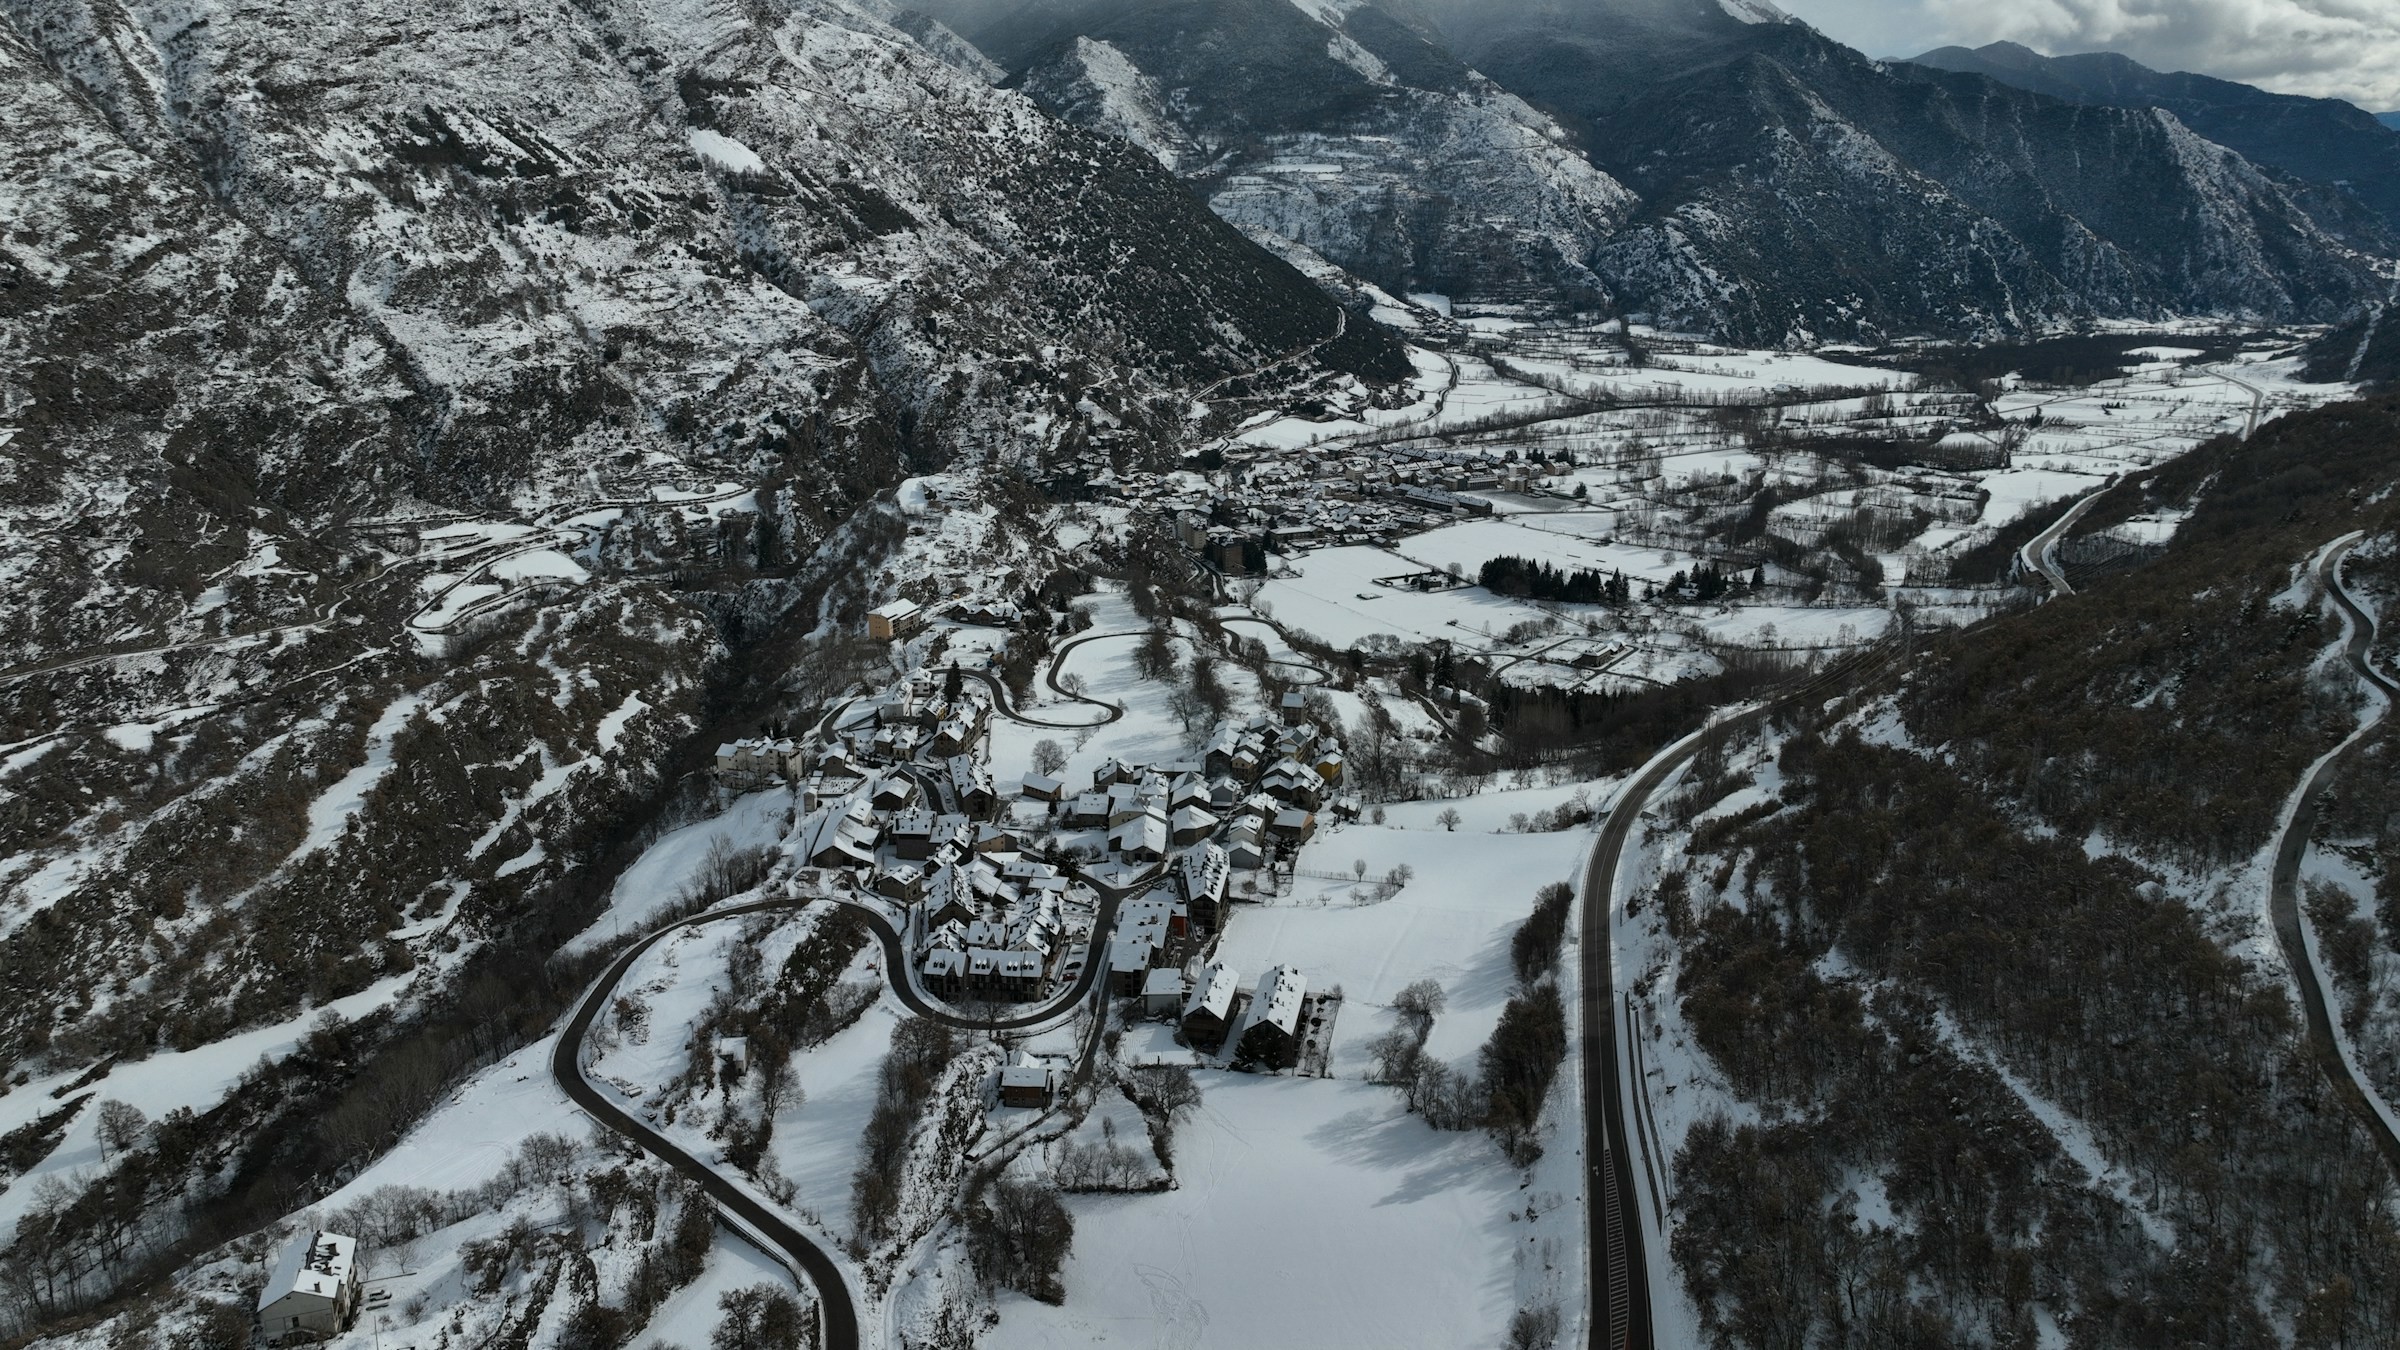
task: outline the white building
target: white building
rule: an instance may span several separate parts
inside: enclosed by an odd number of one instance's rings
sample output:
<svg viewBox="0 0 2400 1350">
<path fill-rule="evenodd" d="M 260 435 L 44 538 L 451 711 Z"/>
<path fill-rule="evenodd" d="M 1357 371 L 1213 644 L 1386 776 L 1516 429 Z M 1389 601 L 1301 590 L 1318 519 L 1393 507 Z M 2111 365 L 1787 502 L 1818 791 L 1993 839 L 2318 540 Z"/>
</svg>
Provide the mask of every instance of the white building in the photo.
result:
<svg viewBox="0 0 2400 1350">
<path fill-rule="evenodd" d="M 348 1329 L 355 1321 L 362 1293 L 354 1238 L 335 1233 L 311 1230 L 295 1238 L 279 1260 L 259 1298 L 256 1319 L 259 1335 L 269 1343 L 323 1339 Z"/>
</svg>

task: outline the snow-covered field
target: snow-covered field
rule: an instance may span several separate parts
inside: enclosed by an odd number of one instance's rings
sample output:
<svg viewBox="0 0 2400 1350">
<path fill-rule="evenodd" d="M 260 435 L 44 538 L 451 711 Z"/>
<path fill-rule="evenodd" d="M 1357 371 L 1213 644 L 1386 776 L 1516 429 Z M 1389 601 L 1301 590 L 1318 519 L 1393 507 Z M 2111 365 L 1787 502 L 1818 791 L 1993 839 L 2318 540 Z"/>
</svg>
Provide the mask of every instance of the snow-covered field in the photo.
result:
<svg viewBox="0 0 2400 1350">
<path fill-rule="evenodd" d="M 1110 1343 L 1181 1346 L 1256 1345 L 1328 1347 L 1495 1344 L 1515 1308 L 1581 1288 L 1580 1113 L 1569 1072 L 1551 1097 L 1549 1155 L 1528 1181 L 1482 1132 L 1438 1133 L 1403 1111 L 1396 1091 L 1367 1083 L 1363 1044 L 1390 1027 L 1389 999 L 1418 978 L 1440 982 L 1447 1001 L 1428 1042 L 1429 1053 L 1470 1069 L 1513 986 L 1508 943 L 1543 883 L 1570 880 L 1593 836 L 1585 829 L 1533 834 L 1497 833 L 1513 816 L 1606 796 L 1602 784 L 1390 806 L 1386 825 L 1347 825 L 1322 834 L 1301 852 L 1300 871 L 1350 874 L 1365 861 L 1367 885 L 1302 875 L 1291 894 L 1234 908 L 1216 955 L 1251 981 L 1276 963 L 1300 967 L 1314 992 L 1341 991 L 1328 1079 L 1202 1073 L 1205 1104 L 1175 1135 L 1177 1190 L 1154 1196 L 1070 1198 L 1078 1226 L 1063 1308 L 1004 1297 L 999 1327 L 980 1344 L 1010 1350 Z M 1159 1027 L 1130 1030 L 1123 1053 L 1136 1060 L 1184 1058 Z M 1374 881 L 1405 865 L 1415 876 L 1391 898 L 1376 900 Z M 1460 812 L 1457 833 L 1438 823 L 1445 808 Z"/>
<path fill-rule="evenodd" d="M 597 922 L 569 945 L 569 951 L 616 936 L 635 935 L 645 931 L 645 920 L 670 904 L 704 867 L 713 848 L 766 848 L 781 841 L 795 806 L 788 790 L 749 793 L 733 800 L 725 811 L 664 834 L 616 879 L 608 906 Z"/>
<path fill-rule="evenodd" d="M 1114 722 L 1071 730 L 1029 726 L 995 717 L 989 733 L 993 762 L 1006 788 L 1028 773 L 1033 747 L 1043 740 L 1055 741 L 1068 755 L 1064 780 L 1088 783 L 1092 771 L 1112 756 L 1131 763 L 1155 763 L 1182 758 L 1189 750 L 1183 726 L 1169 709 L 1169 687 L 1143 678 L 1134 665 L 1139 633 L 1147 626 L 1120 592 L 1105 590 L 1077 601 L 1094 619 L 1089 638 L 1068 653 L 1060 669 L 1061 678 L 1081 679 L 1083 697 L 1123 707 L 1124 715 Z M 1096 723 L 1103 710 L 1059 696 L 1039 681 L 1037 695 L 1020 709 L 1027 715 L 1052 723 Z M 1177 644 L 1178 660 L 1189 661 L 1189 646 Z"/>
<path fill-rule="evenodd" d="M 1358 644 L 1380 633 L 1408 642 L 1481 640 L 1517 624 L 1549 617 L 1539 609 L 1472 587 L 1427 594 L 1376 585 L 1375 580 L 1428 570 L 1390 550 L 1364 547 L 1324 548 L 1289 561 L 1296 577 L 1269 580 L 1259 595 L 1275 620 L 1341 648 Z"/>
<path fill-rule="evenodd" d="M 1394 1091 L 1351 1081 L 1328 1082 L 1227 1073 L 1203 1075 L 1204 1105 L 1178 1129 L 1175 1153 L 1180 1187 L 1160 1195 L 1070 1198 L 1077 1225 L 1063 1308 L 1006 1296 L 998 1327 L 978 1341 L 985 1350 L 1051 1350 L 1098 1345 L 1295 1348 L 1494 1345 L 1516 1303 L 1512 1250 L 1530 1231 L 1509 1212 L 1522 1213 L 1521 1176 L 1482 1133 L 1439 1134 L 1404 1112 Z"/>
<path fill-rule="evenodd" d="M 1588 830 L 1517 834 L 1477 833 L 1463 821 L 1470 798 L 1461 803 L 1462 832 L 1446 832 L 1430 818 L 1417 828 L 1355 824 L 1324 832 L 1301 851 L 1299 871 L 1349 874 L 1364 860 L 1366 884 L 1300 876 L 1291 895 L 1236 908 L 1218 952 L 1248 978 L 1276 964 L 1295 964 L 1308 974 L 1312 990 L 1340 986 L 1345 996 L 1333 1039 L 1333 1076 L 1356 1079 L 1367 1073 L 1363 1045 L 1391 1027 L 1390 999 L 1414 980 L 1431 977 L 1443 986 L 1448 1005 L 1436 1019 L 1427 1050 L 1451 1062 L 1469 1061 L 1488 1037 L 1512 988 L 1509 943 L 1544 883 L 1571 881 L 1592 837 Z M 1414 878 L 1388 900 L 1376 900 L 1376 882 L 1400 865 L 1412 869 Z M 1412 816 L 1439 814 L 1419 808 L 1403 808 Z"/>
<path fill-rule="evenodd" d="M 1985 411 L 1967 393 L 1923 387 L 1916 376 L 1807 354 L 1729 350 L 1673 339 L 1646 365 L 1629 364 L 1621 341 L 1608 331 L 1554 329 L 1488 316 L 1467 323 L 1500 346 L 1470 355 L 1419 353 L 1414 403 L 1329 422 L 1263 421 L 1242 435 L 1248 445 L 1311 457 L 1381 453 L 1382 447 L 1537 459 L 1533 492 L 1483 492 L 1495 514 L 1407 536 L 1387 545 L 1336 544 L 1285 558 L 1256 598 L 1278 621 L 1335 646 L 1442 641 L 1503 660 L 1552 655 L 1543 644 L 1503 640 L 1518 625 L 1591 626 L 1619 645 L 1602 675 L 1572 664 L 1576 651 L 1512 664 L 1507 681 L 1617 690 L 1708 674 L 1719 667 L 1673 634 L 1744 647 L 1830 648 L 1872 640 L 1889 628 L 1892 599 L 1904 596 L 1922 622 L 1953 625 L 1982 618 L 1994 598 L 1948 585 L 1949 557 L 2004 527 L 2174 458 L 2210 437 L 2347 394 L 2347 386 L 2305 384 L 2298 359 L 2268 339 L 2217 365 L 2181 365 L 2196 349 L 2156 344 L 2124 376 L 2077 388 L 2035 387 L 2012 377 Z M 1508 599 L 1471 586 L 1424 595 L 1374 583 L 1413 572 L 1452 570 L 1472 583 L 1486 561 L 1505 554 L 1627 577 L 1637 594 L 1722 553 L 1726 509 L 1773 487 L 1768 529 L 1813 550 L 1835 529 L 1901 529 L 1901 543 L 1876 543 L 1880 585 L 1824 588 L 1781 566 L 1767 569 L 1775 592 L 1727 597 L 1726 607 L 1561 605 Z M 1947 468 L 1915 460 L 1882 469 L 1809 452 L 1813 438 L 1898 435 L 1941 438 Z M 2178 522 L 2156 519 L 2118 532 L 2145 545 L 2164 541 Z M 1733 428 L 1747 421 L 1782 434 L 1765 440 Z M 1740 418 L 1720 418 L 1727 401 L 1745 404 Z"/>
</svg>

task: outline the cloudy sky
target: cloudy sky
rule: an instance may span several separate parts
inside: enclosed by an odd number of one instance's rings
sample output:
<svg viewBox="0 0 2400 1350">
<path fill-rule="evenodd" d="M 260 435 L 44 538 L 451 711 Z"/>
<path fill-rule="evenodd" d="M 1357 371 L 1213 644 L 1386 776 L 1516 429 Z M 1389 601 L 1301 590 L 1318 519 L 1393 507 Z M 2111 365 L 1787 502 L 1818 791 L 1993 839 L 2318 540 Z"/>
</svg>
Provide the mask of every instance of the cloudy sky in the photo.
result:
<svg viewBox="0 0 2400 1350">
<path fill-rule="evenodd" d="M 1877 57 L 1907 56 L 1950 43 L 1974 46 L 2005 38 L 2053 55 L 2111 49 L 2158 69 L 2197 71 L 2284 92 L 2346 98 L 2373 111 L 2400 110 L 2400 0 L 1778 0 L 1783 8 L 1843 41 Z"/>
</svg>

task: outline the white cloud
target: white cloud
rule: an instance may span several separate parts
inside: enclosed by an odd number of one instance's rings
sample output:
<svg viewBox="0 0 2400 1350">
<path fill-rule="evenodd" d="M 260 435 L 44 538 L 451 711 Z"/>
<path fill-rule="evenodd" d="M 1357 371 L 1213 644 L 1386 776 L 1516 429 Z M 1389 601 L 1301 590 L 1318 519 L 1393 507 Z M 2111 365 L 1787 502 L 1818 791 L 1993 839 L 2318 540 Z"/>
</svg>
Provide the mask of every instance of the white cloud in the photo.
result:
<svg viewBox="0 0 2400 1350">
<path fill-rule="evenodd" d="M 2348 99 L 2373 111 L 2400 109 L 2400 0 L 1782 0 L 1785 7 L 1830 35 L 1879 56 L 1912 55 L 1933 46 L 2011 40 L 2050 54 L 2115 50 L 2156 69 L 2196 71 L 2284 92 Z"/>
</svg>

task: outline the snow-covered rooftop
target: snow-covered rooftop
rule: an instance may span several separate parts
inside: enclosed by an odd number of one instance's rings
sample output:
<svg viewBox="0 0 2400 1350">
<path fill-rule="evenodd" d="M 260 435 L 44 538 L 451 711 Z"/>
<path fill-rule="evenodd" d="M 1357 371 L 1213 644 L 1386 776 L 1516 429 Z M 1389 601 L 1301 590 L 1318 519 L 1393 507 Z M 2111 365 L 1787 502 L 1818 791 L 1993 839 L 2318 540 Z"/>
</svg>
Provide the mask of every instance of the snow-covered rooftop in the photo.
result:
<svg viewBox="0 0 2400 1350">
<path fill-rule="evenodd" d="M 286 1297 L 301 1294 L 328 1299 L 336 1299 L 353 1274 L 356 1240 L 345 1235 L 313 1229 L 295 1238 L 282 1254 L 259 1297 L 258 1308 L 263 1311 Z"/>
</svg>

